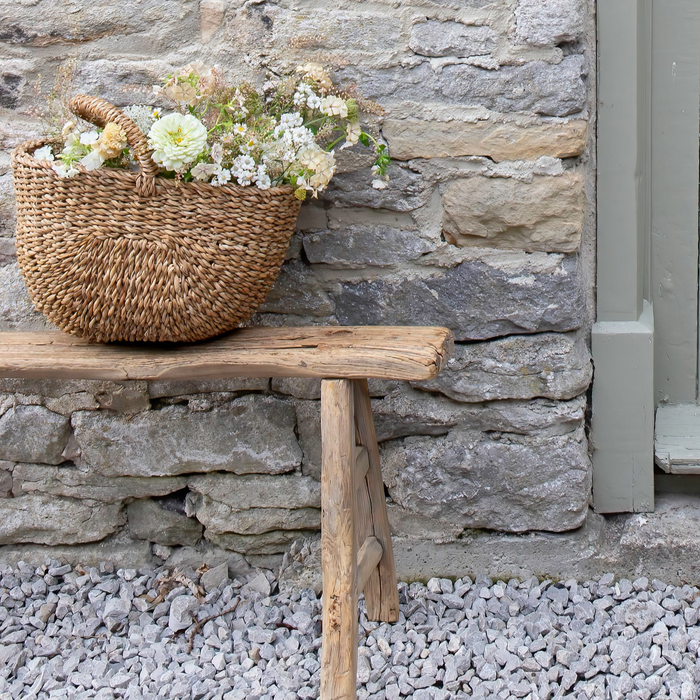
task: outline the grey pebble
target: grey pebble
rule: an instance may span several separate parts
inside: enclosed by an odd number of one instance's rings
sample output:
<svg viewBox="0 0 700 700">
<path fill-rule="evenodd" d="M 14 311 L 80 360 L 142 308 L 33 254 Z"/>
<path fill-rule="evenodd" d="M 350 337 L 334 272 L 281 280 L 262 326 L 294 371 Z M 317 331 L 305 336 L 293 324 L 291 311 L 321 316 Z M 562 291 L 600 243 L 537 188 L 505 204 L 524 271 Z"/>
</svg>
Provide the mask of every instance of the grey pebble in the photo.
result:
<svg viewBox="0 0 700 700">
<path fill-rule="evenodd" d="M 201 603 L 184 584 L 166 590 L 154 607 L 165 568 L 151 571 L 119 570 L 104 566 L 83 571 L 53 561 L 46 568 L 0 567 L 5 603 L 0 606 L 0 699 L 73 700 L 157 700 L 164 697 L 185 697 L 200 700 L 319 700 L 321 600 L 310 590 L 276 593 L 272 576 L 259 572 L 231 583 L 226 564 L 192 576 L 207 594 Z M 465 700 L 469 698 L 609 700 L 696 700 L 700 675 L 700 591 L 690 586 L 676 587 L 643 578 L 617 581 L 608 574 L 595 582 L 507 581 L 432 578 L 427 584 L 401 584 L 401 619 L 395 624 L 368 621 L 361 601 L 358 665 L 358 700 Z M 238 595 L 241 599 L 235 612 L 209 620 L 192 638 L 192 650 L 188 650 L 192 622 L 225 611 Z"/>
</svg>

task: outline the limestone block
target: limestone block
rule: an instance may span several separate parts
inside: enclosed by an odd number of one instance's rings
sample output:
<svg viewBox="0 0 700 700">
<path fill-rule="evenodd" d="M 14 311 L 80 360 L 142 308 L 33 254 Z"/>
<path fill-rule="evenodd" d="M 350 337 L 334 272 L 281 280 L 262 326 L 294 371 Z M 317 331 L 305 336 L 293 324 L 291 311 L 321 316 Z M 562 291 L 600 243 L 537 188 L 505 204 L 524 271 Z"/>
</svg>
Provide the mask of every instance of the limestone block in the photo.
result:
<svg viewBox="0 0 700 700">
<path fill-rule="evenodd" d="M 584 35 L 587 9 L 588 5 L 584 0 L 548 0 L 544 3 L 540 0 L 519 0 L 515 14 L 517 25 L 516 35 L 518 40 L 537 46 L 550 46 L 578 40 Z"/>
<path fill-rule="evenodd" d="M 183 396 L 197 394 L 219 392 L 234 392 L 267 391 L 269 387 L 269 379 L 254 377 L 241 377 L 238 378 L 195 380 L 154 380 L 148 382 L 148 394 L 151 399 L 167 397 Z"/>
<path fill-rule="evenodd" d="M 200 13 L 200 28 L 201 38 L 203 43 L 209 43 L 216 34 L 223 23 L 225 12 L 225 5 L 223 0 L 201 0 L 199 5 Z"/>
<path fill-rule="evenodd" d="M 13 473 L 14 463 L 5 461 L 0 461 L 0 498 L 9 498 L 13 497 Z"/>
<path fill-rule="evenodd" d="M 514 66 L 502 66 L 497 72 L 466 64 L 447 65 L 437 74 L 428 61 L 409 68 L 397 67 L 375 70 L 361 65 L 345 67 L 338 72 L 339 79 L 357 83 L 363 95 L 384 104 L 396 100 L 423 103 L 427 101 L 442 102 L 463 107 L 482 107 L 502 113 L 522 112 L 559 117 L 563 117 L 583 111 L 587 97 L 585 57 L 572 53 L 557 64 L 534 61 Z"/>
<path fill-rule="evenodd" d="M 24 77 L 20 74 L 9 70 L 0 72 L 0 107 L 8 109 L 15 109 L 18 105 L 25 82 Z"/>
<path fill-rule="evenodd" d="M 339 206 L 354 207 L 368 207 L 374 209 L 385 209 L 402 212 L 414 210 L 427 203 L 430 192 L 427 182 L 418 174 L 406 167 L 394 163 L 388 168 L 389 180 L 385 189 L 374 189 L 371 184 L 374 178 L 369 168 L 336 175 L 321 196 L 322 200 Z"/>
<path fill-rule="evenodd" d="M 12 258 L 16 257 L 16 251 L 15 242 L 13 238 L 8 238 L 2 237 L 0 240 L 0 261 L 5 261 L 2 259 Z M 12 261 L 7 260 L 8 263 Z"/>
<path fill-rule="evenodd" d="M 443 435 L 457 427 L 488 432 L 509 432 L 521 434 L 545 433 L 555 435 L 573 431 L 583 423 L 585 402 L 583 398 L 569 401 L 553 402 L 544 400 L 522 401 L 499 401 L 476 404 L 459 403 L 439 396 L 433 396 L 405 387 L 381 399 L 372 399 L 372 405 L 378 440 L 385 441 L 412 435 Z"/>
<path fill-rule="evenodd" d="M 564 252 L 570 253 L 578 250 L 584 221 L 586 200 L 582 173 L 567 172 L 557 177 L 536 177 L 529 183 L 510 178 L 497 178 L 477 177 L 453 181 L 443 191 L 443 232 L 448 241 L 459 246 L 487 246 L 522 249 L 527 251 Z"/>
<path fill-rule="evenodd" d="M 300 261 L 292 260 L 283 266 L 278 278 L 263 304 L 259 308 L 259 312 L 286 313 L 322 317 L 333 313 L 334 306 L 325 291 L 317 288 L 310 268 Z"/>
<path fill-rule="evenodd" d="M 148 104 L 153 101 L 152 85 L 161 83 L 180 63 L 175 66 L 163 60 L 138 58 L 134 60 L 111 57 L 111 58 L 83 61 L 78 64 L 76 75 L 76 92 L 82 92 L 86 94 L 97 95 L 117 106 L 132 104 Z"/>
<path fill-rule="evenodd" d="M 415 158 L 434 158 L 464 156 L 486 156 L 496 161 L 513 160 L 534 161 L 543 156 L 566 158 L 581 155 L 585 149 L 587 124 L 586 120 L 576 119 L 568 121 L 524 126 L 511 122 L 502 123 L 486 120 L 467 122 L 455 119 L 450 121 L 432 121 L 414 118 L 402 119 L 386 118 L 381 132 L 389 145 L 392 157 L 399 160 L 409 160 Z"/>
<path fill-rule="evenodd" d="M 186 3 L 163 0 L 121 0 L 117 6 L 109 0 L 95 0 L 89 3 L 79 3 L 69 8 L 43 2 L 28 3 L 11 0 L 0 5 L 0 41 L 19 46 L 45 47 L 75 45 L 115 35 L 122 41 L 125 36 L 147 32 L 152 43 L 159 38 L 166 39 L 169 32 L 173 39 L 183 37 L 183 30 L 191 11 Z"/>
<path fill-rule="evenodd" d="M 151 551 L 151 544 L 145 541 L 133 541 L 121 531 L 98 542 L 86 544 L 48 546 L 34 544 L 0 546 L 0 563 L 16 565 L 18 561 L 24 561 L 35 567 L 42 566 L 48 560 L 56 560 L 76 566 L 97 567 L 104 562 L 111 562 L 115 568 L 152 568 L 155 564 Z"/>
<path fill-rule="evenodd" d="M 475 402 L 498 399 L 527 399 L 539 396 L 554 399 L 570 399 L 586 391 L 592 378 L 592 367 L 590 353 L 583 339 L 573 334 L 544 333 L 527 336 L 511 336 L 484 343 L 457 344 L 447 366 L 437 378 L 422 382 L 414 382 L 413 386 L 441 393 L 455 400 Z"/>
<path fill-rule="evenodd" d="M 297 418 L 297 426 L 299 443 L 303 453 L 302 470 L 303 475 L 321 481 L 321 446 L 320 401 L 295 401 L 295 407 Z"/>
<path fill-rule="evenodd" d="M 363 11 L 355 5 L 350 11 L 336 6 L 326 8 L 322 11 L 297 11 L 288 17 L 278 18 L 275 27 L 275 46 L 279 48 L 284 47 L 285 53 L 294 48 L 302 49 L 298 56 L 313 60 L 316 52 L 327 57 L 331 51 L 345 59 L 350 54 L 372 63 L 380 63 L 385 62 L 396 53 L 396 48 L 399 44 L 401 33 L 401 18 L 398 12 L 384 12 L 380 13 Z M 330 65 L 339 62 L 331 60 Z"/>
<path fill-rule="evenodd" d="M 476 340 L 513 334 L 549 331 L 568 331 L 580 327 L 585 317 L 585 298 L 577 256 L 511 253 L 495 257 L 467 259 L 458 265 L 427 278 L 381 279 L 342 283 L 338 292 L 331 294 L 335 301 L 337 318 L 341 325 L 438 325 L 452 328 L 457 340 Z"/>
<path fill-rule="evenodd" d="M 117 530 L 124 522 L 120 504 L 99 504 L 95 502 L 38 494 L 28 494 L 17 498 L 0 499 L 0 544 L 36 543 L 50 545 L 73 544 L 101 540 Z"/>
<path fill-rule="evenodd" d="M 304 251 L 310 263 L 322 263 L 334 268 L 392 267 L 402 262 L 416 260 L 424 254 L 435 250 L 436 243 L 421 236 L 418 232 L 393 228 L 381 225 L 353 225 L 330 231 L 325 231 L 306 235 L 303 240 Z"/>
<path fill-rule="evenodd" d="M 202 525 L 195 519 L 178 512 L 163 508 L 156 502 L 150 499 L 139 499 L 128 505 L 127 510 L 129 533 L 132 538 L 146 540 L 167 546 L 182 545 L 195 546 L 202 536 Z"/>
<path fill-rule="evenodd" d="M 15 207 L 14 192 L 11 172 L 0 176 L 0 237 L 9 240 L 14 236 L 15 228 Z M 3 147 L 9 147 L 10 144 L 5 145 L 5 137 L 0 127 L 0 139 L 3 143 Z"/>
<path fill-rule="evenodd" d="M 317 481 L 306 477 L 295 475 L 249 475 L 211 474 L 204 476 L 193 476 L 188 478 L 188 486 L 192 491 L 239 510 L 254 508 L 266 509 L 285 508 L 293 509 L 302 508 L 320 508 L 320 487 Z"/>
<path fill-rule="evenodd" d="M 464 529 L 461 525 L 450 523 L 425 516 L 419 513 L 412 512 L 389 501 L 387 505 L 387 509 L 392 538 L 404 537 L 409 538 L 428 539 L 438 544 L 455 541 Z"/>
<path fill-rule="evenodd" d="M 188 501 L 189 512 L 193 512 L 206 529 L 209 534 L 235 533 L 243 535 L 255 535 L 277 530 L 320 529 L 321 517 L 320 508 L 258 508 L 238 509 L 205 496 L 198 495 Z"/>
<path fill-rule="evenodd" d="M 131 498 L 143 499 L 152 496 L 164 496 L 187 487 L 187 477 L 106 477 L 91 471 L 82 471 L 74 467 L 66 466 L 52 466 L 41 464 L 25 464 L 21 463 L 16 465 L 12 473 L 12 489 L 15 497 L 26 493 L 44 493 L 52 495 L 95 500 L 106 503 L 118 503 Z"/>
<path fill-rule="evenodd" d="M 311 199 L 307 199 L 301 207 L 295 227 L 297 231 L 322 230 L 327 228 L 328 223 L 326 211 L 322 207 L 318 200 Z"/>
<path fill-rule="evenodd" d="M 21 462 L 39 462 L 49 464 L 58 464 L 63 461 L 62 453 L 70 437 L 70 422 L 68 418 L 52 412 L 41 406 L 30 406 L 20 405 L 10 409 L 0 417 L 0 459 Z"/>
<path fill-rule="evenodd" d="M 521 434 L 540 433 L 544 435 L 559 435 L 573 431 L 583 423 L 586 401 L 584 396 L 568 401 L 553 401 L 544 399 L 491 401 L 484 403 L 461 404 L 405 388 L 380 399 L 373 399 L 372 404 L 378 439 L 384 441 L 411 435 L 442 435 L 459 426 L 474 430 L 508 432 Z M 303 474 L 320 481 L 321 473 L 320 404 L 316 401 L 297 401 L 296 405 L 299 439 L 304 455 L 302 465 Z"/>
<path fill-rule="evenodd" d="M 558 437 L 535 435 L 491 434 L 459 429 L 439 438 L 411 437 L 399 442 L 386 443 L 382 449 L 384 478 L 394 502 L 413 512 L 468 528 L 485 528 L 510 532 L 537 530 L 560 532 L 578 527 L 584 523 L 590 498 L 591 470 L 583 427 Z"/>
<path fill-rule="evenodd" d="M 228 471 L 236 473 L 264 473 L 275 474 L 291 471 L 300 465 L 302 453 L 294 434 L 295 417 L 293 405 L 270 397 L 247 395 L 211 412 L 191 412 L 181 406 L 168 406 L 160 410 L 141 413 L 131 418 L 109 412 L 76 412 L 72 418 L 75 435 L 81 454 L 76 461 L 103 476 L 166 476 L 193 472 Z"/>
<path fill-rule="evenodd" d="M 466 57 L 489 54 L 495 47 L 496 33 L 489 26 L 470 26 L 454 21 L 445 21 L 427 20 L 413 25 L 409 44 L 409 48 L 415 53 L 423 56 L 434 57 L 451 56 Z"/>
<path fill-rule="evenodd" d="M 253 535 L 241 535 L 233 533 L 217 533 L 205 531 L 205 538 L 214 544 L 226 549 L 248 555 L 255 555 L 276 554 L 285 552 L 295 540 L 313 535 L 315 530 L 279 530 Z"/>
<path fill-rule="evenodd" d="M 46 330 L 51 326 L 44 316 L 35 309 L 28 295 L 17 264 L 12 263 L 5 265 L 0 265 L 0 331 L 15 330 L 29 331 L 38 330 Z"/>
<path fill-rule="evenodd" d="M 271 384 L 273 391 L 293 396 L 302 399 L 307 399 L 320 400 L 321 396 L 321 379 L 296 377 L 298 378 L 273 378 Z M 369 379 L 368 382 L 369 391 L 371 396 L 383 396 L 391 392 L 399 386 L 400 382 L 391 380 Z"/>
</svg>

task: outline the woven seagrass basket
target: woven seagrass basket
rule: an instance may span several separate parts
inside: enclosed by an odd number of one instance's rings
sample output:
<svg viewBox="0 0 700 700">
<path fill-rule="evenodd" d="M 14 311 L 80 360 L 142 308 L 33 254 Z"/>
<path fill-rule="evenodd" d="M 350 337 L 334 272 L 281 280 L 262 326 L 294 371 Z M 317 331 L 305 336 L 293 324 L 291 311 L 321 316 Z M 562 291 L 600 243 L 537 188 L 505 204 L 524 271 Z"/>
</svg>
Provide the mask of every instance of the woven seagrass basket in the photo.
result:
<svg viewBox="0 0 700 700">
<path fill-rule="evenodd" d="M 16 248 L 20 268 L 33 303 L 61 330 L 96 341 L 198 341 L 232 329 L 250 316 L 264 300 L 279 273 L 301 205 L 290 187 L 261 189 L 231 185 L 218 187 L 203 183 L 183 183 L 158 176 L 158 168 L 151 158 L 146 139 L 133 122 L 107 101 L 79 94 L 69 105 L 75 114 L 99 126 L 116 121 L 124 130 L 140 168 L 139 172 L 104 167 L 69 178 L 59 178 L 47 162 L 39 162 L 31 154 L 45 142 L 32 140 L 16 148 L 12 155 L 17 206 Z"/>
</svg>

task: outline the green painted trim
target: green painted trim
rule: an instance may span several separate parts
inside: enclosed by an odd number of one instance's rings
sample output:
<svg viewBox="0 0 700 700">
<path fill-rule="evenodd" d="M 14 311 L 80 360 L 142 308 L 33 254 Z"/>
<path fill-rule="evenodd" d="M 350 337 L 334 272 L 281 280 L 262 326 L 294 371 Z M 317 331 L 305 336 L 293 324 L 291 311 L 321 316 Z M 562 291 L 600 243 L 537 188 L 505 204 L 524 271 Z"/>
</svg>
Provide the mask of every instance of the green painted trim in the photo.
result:
<svg viewBox="0 0 700 700">
<path fill-rule="evenodd" d="M 696 0 L 653 0 L 652 139 L 652 214 L 651 257 L 653 299 L 656 319 L 656 359 L 655 370 L 656 400 L 675 403 L 695 402 L 697 395 L 698 354 L 697 347 L 698 321 L 698 129 L 700 113 L 700 2 Z"/>
<path fill-rule="evenodd" d="M 597 217 L 597 321 L 637 321 L 643 310 L 647 264 L 646 248 L 649 226 L 649 151 L 650 131 L 649 84 L 650 80 L 649 39 L 650 0 L 608 0 L 598 3 L 598 65 Z"/>
<path fill-rule="evenodd" d="M 654 355 L 654 320 L 652 307 L 648 304 L 637 322 L 599 322 L 593 325 L 592 348 L 595 370 L 592 398 L 593 405 L 591 439 L 593 470 L 593 507 L 598 513 L 649 512 L 654 509 L 654 395 L 652 382 Z"/>
<path fill-rule="evenodd" d="M 592 330 L 592 348 L 595 372 L 592 394 L 591 444 L 592 449 L 594 509 L 601 513 L 652 511 L 654 506 L 654 344 L 654 314 L 645 300 L 651 296 L 649 255 L 651 222 L 651 0 L 606 0 L 598 3 L 598 61 L 597 218 L 597 321 Z"/>
</svg>

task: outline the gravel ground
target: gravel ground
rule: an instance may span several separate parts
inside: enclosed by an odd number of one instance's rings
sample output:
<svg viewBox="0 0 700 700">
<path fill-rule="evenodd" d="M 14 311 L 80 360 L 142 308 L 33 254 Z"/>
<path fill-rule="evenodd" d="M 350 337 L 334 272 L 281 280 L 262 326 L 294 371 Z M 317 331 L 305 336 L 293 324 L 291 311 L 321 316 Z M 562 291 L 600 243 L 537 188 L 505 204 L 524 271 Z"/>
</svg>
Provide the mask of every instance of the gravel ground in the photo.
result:
<svg viewBox="0 0 700 700">
<path fill-rule="evenodd" d="M 16 568 L 0 568 L 0 700 L 55 698 L 137 699 L 178 698 L 209 700 L 292 700 L 318 697 L 321 601 L 312 590 L 279 593 L 271 573 L 257 573 L 245 581 L 229 580 L 226 565 L 203 572 L 113 570 L 110 565 L 87 569 L 54 563 L 36 569 L 20 562 Z M 394 625 L 371 623 L 361 614 L 358 697 L 382 700 L 444 700 L 448 698 L 527 698 L 626 699 L 673 698 L 695 700 L 700 672 L 700 589 L 688 586 L 674 587 L 646 579 L 614 581 L 610 574 L 595 582 L 508 581 L 431 579 L 427 584 L 401 585 L 401 619 Z"/>
</svg>

